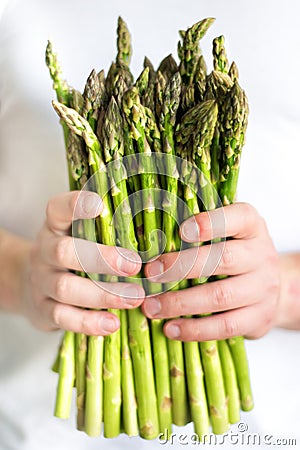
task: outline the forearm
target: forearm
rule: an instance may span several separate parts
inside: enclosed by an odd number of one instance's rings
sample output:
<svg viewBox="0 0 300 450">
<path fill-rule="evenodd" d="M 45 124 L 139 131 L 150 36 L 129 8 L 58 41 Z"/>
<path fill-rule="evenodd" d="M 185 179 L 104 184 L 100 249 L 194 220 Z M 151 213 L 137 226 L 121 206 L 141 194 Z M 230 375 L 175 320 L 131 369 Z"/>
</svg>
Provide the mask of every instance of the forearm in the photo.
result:
<svg viewBox="0 0 300 450">
<path fill-rule="evenodd" d="M 30 242 L 20 237 L 10 233 L 0 228 L 0 309 L 2 309 L 12 313 L 22 313 L 23 307 L 22 307 L 28 285 L 27 281 L 27 272 L 30 249 Z"/>
<path fill-rule="evenodd" d="M 279 327 L 290 329 L 300 330 L 300 252 L 288 253 L 280 256 L 281 289 L 276 324 Z"/>
</svg>

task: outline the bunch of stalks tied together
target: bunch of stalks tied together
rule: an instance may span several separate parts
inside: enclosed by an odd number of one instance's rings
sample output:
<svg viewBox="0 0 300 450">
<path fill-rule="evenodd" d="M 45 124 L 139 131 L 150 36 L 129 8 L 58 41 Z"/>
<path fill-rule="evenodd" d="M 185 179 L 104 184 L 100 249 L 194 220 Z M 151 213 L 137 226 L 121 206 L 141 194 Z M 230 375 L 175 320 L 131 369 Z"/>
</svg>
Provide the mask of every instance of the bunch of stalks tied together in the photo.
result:
<svg viewBox="0 0 300 450">
<path fill-rule="evenodd" d="M 124 21 L 119 17 L 117 31 L 117 56 L 105 77 L 103 69 L 98 74 L 94 69 L 87 80 L 83 94 L 70 87 L 64 79 L 51 43 L 47 45 L 46 60 L 57 96 L 53 105 L 60 118 L 64 133 L 71 189 L 82 189 L 91 177 L 93 189 L 103 198 L 103 211 L 96 220 L 84 220 L 77 223 L 77 237 L 112 246 L 120 246 L 140 252 L 146 261 L 164 252 L 179 251 L 183 246 L 178 234 L 178 225 L 189 216 L 232 203 L 235 199 L 241 152 L 244 143 L 248 112 L 246 95 L 239 85 L 237 68 L 234 62 L 229 66 L 222 36 L 213 39 L 213 70 L 209 74 L 198 43 L 215 19 L 207 18 L 180 32 L 178 47 L 179 64 L 171 55 L 164 58 L 156 71 L 149 59 L 145 58 L 142 72 L 135 81 L 129 67 L 132 52 L 130 34 Z M 239 421 L 241 409 L 247 411 L 253 408 L 247 361 L 243 338 L 236 337 L 221 341 L 183 342 L 166 338 L 163 332 L 164 320 L 146 318 L 140 308 L 128 310 L 110 310 L 120 318 L 120 330 L 108 336 L 91 336 L 65 331 L 54 368 L 59 374 L 55 411 L 55 416 L 69 418 L 74 385 L 77 399 L 77 428 L 92 436 L 103 434 L 109 439 L 123 432 L 130 436 L 139 435 L 147 440 L 162 435 L 167 438 L 172 432 L 172 424 L 181 426 L 193 421 L 195 434 L 202 440 L 207 433 L 223 434 L 231 424 Z M 211 281 L 214 277 L 185 280 L 163 286 L 143 280 L 142 273 L 126 281 L 143 284 L 148 295 L 168 289 L 176 290 Z M 103 281 L 116 281 L 116 278 L 81 272 L 77 275 Z"/>
</svg>

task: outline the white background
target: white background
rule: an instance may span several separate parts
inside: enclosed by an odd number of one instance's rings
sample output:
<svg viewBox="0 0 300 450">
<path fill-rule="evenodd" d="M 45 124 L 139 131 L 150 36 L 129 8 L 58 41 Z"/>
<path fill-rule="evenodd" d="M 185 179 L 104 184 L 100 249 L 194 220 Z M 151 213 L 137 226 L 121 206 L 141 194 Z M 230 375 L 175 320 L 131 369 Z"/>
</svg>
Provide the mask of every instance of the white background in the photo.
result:
<svg viewBox="0 0 300 450">
<path fill-rule="evenodd" d="M 239 185 L 239 200 L 252 202 L 266 220 L 278 251 L 299 250 L 300 215 L 298 206 L 300 154 L 299 141 L 300 106 L 299 71 L 300 33 L 300 6 L 297 0 L 286 1 L 254 0 L 250 2 L 234 0 L 218 1 L 185 0 L 119 1 L 73 0 L 53 1 L 24 0 L 9 2 L 0 23 L 0 225 L 28 237 L 33 237 L 43 222 L 46 199 L 68 188 L 62 135 L 57 118 L 51 107 L 51 100 L 54 96 L 44 60 L 46 41 L 50 37 L 60 55 L 65 75 L 72 85 L 82 90 L 86 78 L 92 68 L 107 70 L 115 55 L 115 33 L 118 15 L 122 15 L 132 32 L 134 51 L 132 66 L 135 75 L 139 74 L 145 54 L 157 65 L 171 51 L 175 56 L 179 29 L 184 29 L 200 19 L 210 16 L 218 19 L 202 42 L 202 47 L 208 66 L 211 70 L 211 42 L 214 37 L 224 33 L 229 58 L 235 60 L 239 68 L 241 84 L 248 93 L 251 111 Z M 145 442 L 139 439 L 94 440 L 74 431 L 74 419 L 67 423 L 52 418 L 56 379 L 49 368 L 56 351 L 59 334 L 46 335 L 34 330 L 23 319 L 1 314 L 0 319 L 0 450 L 72 449 L 117 448 L 121 446 L 162 448 L 157 442 Z M 282 437 L 297 437 L 300 446 L 299 422 L 300 378 L 299 346 L 300 333 L 275 330 L 264 338 L 247 344 L 255 402 L 255 410 L 243 416 L 251 431 Z"/>
</svg>

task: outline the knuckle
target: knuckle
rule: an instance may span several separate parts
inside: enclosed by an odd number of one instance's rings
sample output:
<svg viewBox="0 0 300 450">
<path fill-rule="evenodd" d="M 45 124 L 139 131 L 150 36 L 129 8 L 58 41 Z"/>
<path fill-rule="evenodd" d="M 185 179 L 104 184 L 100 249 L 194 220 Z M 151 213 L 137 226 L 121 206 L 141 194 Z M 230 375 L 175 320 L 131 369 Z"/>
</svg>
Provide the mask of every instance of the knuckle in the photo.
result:
<svg viewBox="0 0 300 450">
<path fill-rule="evenodd" d="M 61 313 L 62 311 L 61 306 L 60 304 L 55 302 L 55 303 L 52 310 L 52 321 L 55 327 L 60 328 L 61 324 Z"/>
<path fill-rule="evenodd" d="M 78 207 L 78 203 L 80 196 L 83 193 L 80 191 L 73 191 L 73 192 L 69 194 L 69 205 L 70 211 L 72 211 L 74 215 L 77 205 Z"/>
<path fill-rule="evenodd" d="M 220 331 L 220 335 L 224 337 L 224 338 L 228 338 L 240 335 L 241 334 L 239 328 L 239 326 L 236 320 L 229 315 L 225 315 L 221 318 L 220 319 L 219 323 Z"/>
<path fill-rule="evenodd" d="M 66 300 L 67 296 L 68 288 L 69 284 L 68 283 L 68 279 L 66 275 L 64 274 L 60 274 L 57 278 L 55 282 L 54 291 L 55 298 L 61 301 L 64 300 Z"/>
<path fill-rule="evenodd" d="M 99 327 L 97 324 L 95 314 L 97 313 L 90 311 L 82 311 L 80 319 L 80 323 L 79 328 L 80 326 L 80 332 L 85 334 L 89 336 L 92 336 L 99 335 Z"/>
<path fill-rule="evenodd" d="M 267 257 L 267 261 L 272 268 L 275 269 L 276 272 L 279 272 L 279 265 L 280 259 L 278 254 L 274 248 L 272 248 L 272 250 L 268 253 Z"/>
<path fill-rule="evenodd" d="M 64 265 L 66 256 L 68 251 L 69 241 L 69 237 L 65 236 L 64 236 L 57 239 L 54 246 L 54 260 L 59 266 L 63 266 Z"/>
<path fill-rule="evenodd" d="M 219 267 L 222 270 L 227 270 L 232 268 L 235 264 L 235 257 L 233 252 L 231 248 L 230 249 L 230 244 L 226 244 L 224 247 L 220 260 Z"/>
<path fill-rule="evenodd" d="M 170 307 L 167 308 L 170 309 L 171 314 L 169 314 L 173 317 L 178 316 L 182 316 L 186 314 L 183 310 L 183 306 L 182 297 L 179 292 L 175 291 L 171 293 L 165 298 L 165 302 L 166 300 L 170 306 Z"/>
<path fill-rule="evenodd" d="M 80 323 L 80 332 L 84 333 L 85 334 L 90 335 L 94 334 L 92 332 L 90 321 L 87 313 L 83 311 L 81 314 Z"/>
<path fill-rule="evenodd" d="M 108 255 L 104 254 L 101 250 L 99 246 L 98 246 L 95 259 L 95 264 L 97 268 L 98 273 L 104 272 L 108 269 L 114 270 L 113 269 L 113 265 L 117 265 L 117 256 L 115 251 L 112 246 L 111 251 L 111 260 L 109 260 Z"/>
<path fill-rule="evenodd" d="M 230 307 L 233 295 L 231 289 L 227 283 L 219 282 L 217 282 L 213 290 L 213 295 L 212 297 L 214 310 L 222 311 L 227 309 Z"/>
<path fill-rule="evenodd" d="M 209 212 L 205 212 L 195 216 L 198 226 L 201 238 L 201 239 L 206 238 L 212 235 L 213 230 L 212 227 L 212 221 Z M 216 214 L 216 211 L 213 212 Z"/>
<path fill-rule="evenodd" d="M 119 297 L 115 294 L 110 293 L 105 290 L 102 290 L 100 295 L 101 297 L 101 308 L 104 309 L 120 307 L 121 299 L 121 297 Z"/>
<path fill-rule="evenodd" d="M 251 204 L 247 203 L 242 203 L 243 206 L 242 217 L 245 227 L 254 228 L 258 223 L 261 219 L 257 212 L 257 211 Z"/>
<path fill-rule="evenodd" d="M 46 219 L 47 223 L 51 223 L 51 221 L 54 209 L 53 203 L 53 199 L 50 199 L 47 204 L 46 207 Z"/>
</svg>

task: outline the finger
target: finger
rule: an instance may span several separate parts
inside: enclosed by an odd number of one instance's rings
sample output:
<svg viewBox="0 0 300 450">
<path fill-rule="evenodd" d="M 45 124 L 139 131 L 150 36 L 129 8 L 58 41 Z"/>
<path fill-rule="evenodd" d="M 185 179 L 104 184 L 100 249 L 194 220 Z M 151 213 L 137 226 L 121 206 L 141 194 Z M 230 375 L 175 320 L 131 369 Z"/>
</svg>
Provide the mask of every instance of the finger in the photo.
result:
<svg viewBox="0 0 300 450">
<path fill-rule="evenodd" d="M 73 220 L 88 218 L 93 218 L 99 215 L 103 207 L 101 199 L 97 193 L 85 191 L 71 191 L 73 192 L 64 193 L 52 198 L 48 203 L 46 211 L 47 223 L 48 228 L 54 232 L 63 233 L 69 230 Z"/>
<path fill-rule="evenodd" d="M 189 319 L 185 318 L 173 320 L 166 323 L 164 327 L 164 332 L 167 338 L 184 341 L 202 341 L 227 339 L 236 336 L 250 336 L 254 338 L 262 337 L 272 326 L 274 313 L 273 309 L 267 304 L 262 303 L 222 313 L 200 318 L 193 318 Z"/>
<path fill-rule="evenodd" d="M 131 308 L 139 306 L 144 299 L 145 294 L 143 288 L 137 284 L 120 282 L 116 283 L 93 281 L 87 278 L 84 278 L 68 272 L 53 272 L 44 283 L 44 293 L 49 297 L 63 303 L 75 306 L 98 309 L 108 309 L 112 308 L 116 309 Z"/>
<path fill-rule="evenodd" d="M 107 246 L 82 239 L 78 239 L 67 236 L 58 236 L 54 235 L 42 241 L 41 257 L 44 262 L 55 267 L 83 271 L 90 273 L 95 273 L 126 276 L 130 276 L 138 273 L 141 268 L 141 258 L 137 253 L 120 247 Z"/>
<path fill-rule="evenodd" d="M 216 238 L 233 237 L 241 239 L 249 239 L 257 236 L 261 228 L 264 224 L 263 220 L 253 206 L 247 203 L 237 203 L 230 205 L 207 212 L 203 212 L 188 219 L 180 226 L 180 234 L 182 239 L 187 242 L 205 242 Z"/>
<path fill-rule="evenodd" d="M 235 275 L 247 272 L 253 270 L 257 267 L 257 259 L 252 256 L 258 254 L 256 250 L 255 242 L 251 241 L 234 240 L 230 240 L 188 249 L 178 252 L 164 254 L 155 260 L 149 263 L 145 267 L 145 274 L 151 281 L 164 283 L 186 279 L 190 279 L 202 277 L 208 277 L 212 275 Z"/>
<path fill-rule="evenodd" d="M 68 330 L 77 333 L 83 333 L 87 335 L 103 336 L 108 335 L 116 331 L 120 326 L 120 322 L 118 317 L 111 313 L 106 311 L 97 311 L 82 309 L 55 301 L 50 299 L 43 300 L 43 315 L 42 319 L 45 324 L 48 324 L 47 329 L 59 329 Z"/>
<path fill-rule="evenodd" d="M 262 292 L 264 292 L 264 283 L 265 281 L 263 277 L 256 277 L 255 284 L 253 281 L 253 273 L 242 275 L 207 283 L 182 290 L 174 291 L 170 291 L 160 295 L 146 297 L 142 306 L 143 311 L 146 316 L 150 318 L 172 318 L 180 316 L 204 314 L 226 311 L 257 303 L 261 298 Z"/>
</svg>

